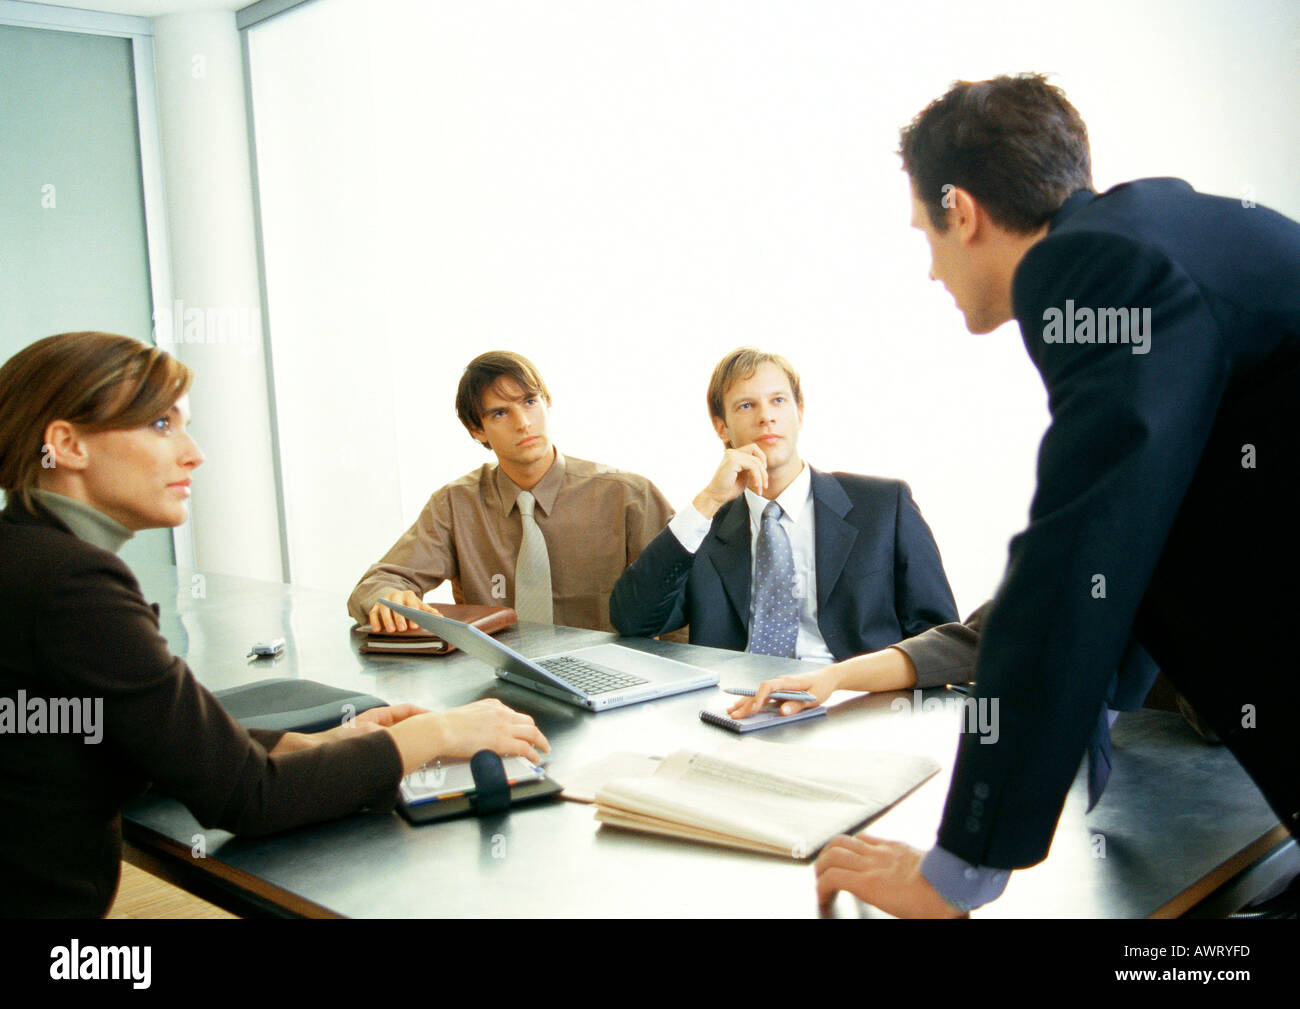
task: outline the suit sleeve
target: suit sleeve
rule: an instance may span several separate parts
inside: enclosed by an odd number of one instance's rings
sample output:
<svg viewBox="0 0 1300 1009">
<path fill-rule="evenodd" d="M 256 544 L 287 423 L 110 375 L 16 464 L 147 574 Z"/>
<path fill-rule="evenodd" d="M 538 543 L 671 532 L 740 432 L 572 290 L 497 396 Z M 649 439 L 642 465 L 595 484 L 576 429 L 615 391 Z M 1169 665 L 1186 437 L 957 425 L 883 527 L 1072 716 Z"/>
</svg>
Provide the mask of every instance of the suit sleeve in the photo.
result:
<svg viewBox="0 0 1300 1009">
<path fill-rule="evenodd" d="M 895 594 L 897 618 L 905 636 L 910 637 L 938 625 L 957 621 L 959 616 L 935 540 L 906 484 L 899 482 L 895 536 Z"/>
<path fill-rule="evenodd" d="M 1131 711 L 1141 709 L 1159 674 L 1159 668 L 1155 661 L 1136 639 L 1130 639 L 1125 646 L 1118 668 L 1105 702 L 1108 709 L 1115 711 Z"/>
<path fill-rule="evenodd" d="M 912 662 L 916 673 L 918 689 L 968 682 L 974 679 L 982 620 L 991 603 L 984 603 L 963 622 L 942 624 L 892 646 L 907 655 Z M 1118 711 L 1136 710 L 1141 707 L 1159 671 L 1153 660 L 1135 640 L 1130 639 L 1126 646 L 1117 674 L 1107 695 L 1106 707 Z"/>
<path fill-rule="evenodd" d="M 610 600 L 610 621 L 621 635 L 651 637 L 677 630 L 687 623 L 687 598 L 688 580 L 695 556 L 685 549 L 670 529 L 665 527 L 649 543 L 636 559 L 622 574 L 615 585 Z"/>
<path fill-rule="evenodd" d="M 916 686 L 922 689 L 956 683 L 964 683 L 974 679 L 976 658 L 981 622 L 988 605 L 986 602 L 963 622 L 952 622 L 939 625 L 900 642 L 893 646 L 908 656 L 915 669 L 917 680 Z"/>
<path fill-rule="evenodd" d="M 199 684 L 183 661 L 169 652 L 153 610 L 145 602 L 129 569 L 113 556 L 100 552 L 101 557 L 84 558 L 52 576 L 33 630 L 36 656 L 69 695 L 102 699 L 103 745 L 112 757 L 154 783 L 155 788 L 184 802 L 205 827 L 217 827 L 240 833 L 264 833 L 353 813 L 366 806 L 389 808 L 395 802 L 402 762 L 389 733 L 377 732 L 284 755 L 271 756 L 266 748 L 279 734 L 267 734 L 256 740 L 230 717 L 216 699 Z"/>
<path fill-rule="evenodd" d="M 433 495 L 415 522 L 377 563 L 367 569 L 348 599 L 348 613 L 359 623 L 366 622 L 371 608 L 381 596 L 392 590 L 411 590 L 422 597 L 445 580 L 458 576 L 458 566 L 454 535 L 454 518 L 449 495 L 444 487 Z"/>
<path fill-rule="evenodd" d="M 985 622 L 977 660 L 976 700 L 999 704 L 1000 737 L 990 746 L 972 734 L 963 735 L 939 835 L 939 845 L 972 864 L 1004 868 L 1030 865 L 1045 857 L 1064 799 L 1131 634 L 1134 618 L 1169 529 L 1195 471 L 1224 390 L 1226 370 L 1212 317 L 1191 281 L 1158 252 L 1114 236 L 1078 233 L 1046 239 L 1027 254 L 1014 279 L 1013 302 L 1024 341 L 1046 385 L 1051 421 L 1040 447 L 1036 488 L 1027 528 L 1013 539 L 1007 571 Z M 1048 343 L 1044 327 L 1051 309 L 1068 309 L 1067 300 L 1078 307 L 1151 309 L 1146 353 L 1134 353 L 1135 344 Z"/>
</svg>

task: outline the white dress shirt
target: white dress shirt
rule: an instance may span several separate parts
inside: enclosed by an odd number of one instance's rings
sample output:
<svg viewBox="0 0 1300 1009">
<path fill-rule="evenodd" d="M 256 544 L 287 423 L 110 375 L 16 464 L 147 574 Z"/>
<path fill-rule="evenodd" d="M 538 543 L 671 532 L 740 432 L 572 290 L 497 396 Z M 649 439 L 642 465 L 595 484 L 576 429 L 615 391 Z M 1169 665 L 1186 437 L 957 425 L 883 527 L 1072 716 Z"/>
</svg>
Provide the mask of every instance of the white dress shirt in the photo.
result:
<svg viewBox="0 0 1300 1009">
<path fill-rule="evenodd" d="M 782 510 L 779 522 L 789 537 L 799 593 L 799 627 L 796 644 L 796 658 L 829 662 L 834 660 L 818 628 L 815 555 L 815 528 L 810 469 L 805 463 L 799 474 L 776 499 Z M 694 554 L 706 538 L 713 520 L 705 517 L 691 504 L 687 504 L 667 525 L 687 552 Z M 769 501 L 746 488 L 744 495 L 750 518 L 751 593 L 750 616 L 752 623 L 753 607 L 752 591 L 756 562 L 756 548 L 764 510 Z"/>
</svg>

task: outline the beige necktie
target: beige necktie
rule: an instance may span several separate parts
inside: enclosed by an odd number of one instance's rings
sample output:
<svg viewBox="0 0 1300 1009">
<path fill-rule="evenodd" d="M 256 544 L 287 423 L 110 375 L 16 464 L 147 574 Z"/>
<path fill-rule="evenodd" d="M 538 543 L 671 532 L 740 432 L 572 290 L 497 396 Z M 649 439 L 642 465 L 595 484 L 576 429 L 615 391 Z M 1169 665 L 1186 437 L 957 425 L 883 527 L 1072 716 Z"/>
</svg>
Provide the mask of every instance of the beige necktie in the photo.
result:
<svg viewBox="0 0 1300 1009">
<path fill-rule="evenodd" d="M 550 563 L 545 539 L 534 518 L 535 498 L 529 491 L 520 491 L 517 501 L 521 517 L 522 531 L 521 545 L 517 558 L 515 577 L 515 609 L 520 620 L 553 624 L 553 606 Z"/>
</svg>

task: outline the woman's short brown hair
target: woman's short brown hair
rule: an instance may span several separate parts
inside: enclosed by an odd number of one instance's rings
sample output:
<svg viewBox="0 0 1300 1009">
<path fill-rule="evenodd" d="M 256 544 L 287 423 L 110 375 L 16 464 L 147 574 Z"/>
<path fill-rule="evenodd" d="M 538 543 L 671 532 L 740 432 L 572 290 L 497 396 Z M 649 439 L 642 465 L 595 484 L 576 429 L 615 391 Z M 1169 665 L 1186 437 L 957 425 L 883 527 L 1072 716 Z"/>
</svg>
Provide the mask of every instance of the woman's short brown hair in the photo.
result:
<svg viewBox="0 0 1300 1009">
<path fill-rule="evenodd" d="M 482 429 L 482 396 L 501 377 L 511 378 L 526 395 L 541 395 L 549 407 L 551 400 L 549 392 L 535 365 L 521 354 L 505 351 L 490 351 L 478 356 L 467 365 L 459 383 L 456 399 L 456 409 L 458 417 L 469 432 Z"/>
<path fill-rule="evenodd" d="M 752 347 L 743 347 L 732 351 L 722 359 L 714 369 L 707 391 L 707 402 L 711 418 L 726 419 L 724 397 L 728 389 L 736 382 L 750 378 L 761 364 L 768 363 L 776 365 L 786 374 L 797 408 L 803 409 L 803 398 L 798 374 L 788 360 L 781 355 L 765 352 Z"/>
<path fill-rule="evenodd" d="M 0 368 L 0 486 L 11 499 L 16 493 L 30 509 L 29 491 L 36 486 L 42 468 L 48 468 L 44 442 L 47 425 L 61 419 L 87 432 L 127 429 L 144 425 L 162 416 L 188 391 L 193 379 L 192 370 L 163 351 L 125 336 L 90 331 L 59 334 L 41 339 L 19 351 Z"/>
</svg>

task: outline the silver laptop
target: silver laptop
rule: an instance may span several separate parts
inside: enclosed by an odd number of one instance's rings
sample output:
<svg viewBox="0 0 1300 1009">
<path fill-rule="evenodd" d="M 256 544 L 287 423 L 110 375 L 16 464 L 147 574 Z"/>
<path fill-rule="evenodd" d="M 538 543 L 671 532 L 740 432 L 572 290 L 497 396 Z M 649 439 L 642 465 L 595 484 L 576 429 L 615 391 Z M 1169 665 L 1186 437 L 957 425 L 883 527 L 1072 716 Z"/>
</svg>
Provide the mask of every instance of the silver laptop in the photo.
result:
<svg viewBox="0 0 1300 1009">
<path fill-rule="evenodd" d="M 471 625 L 385 600 L 379 602 L 495 669 L 499 678 L 580 707 L 599 711 L 716 685 L 719 680 L 718 674 L 688 664 L 613 644 L 595 645 L 560 654 L 527 659 Z"/>
</svg>

